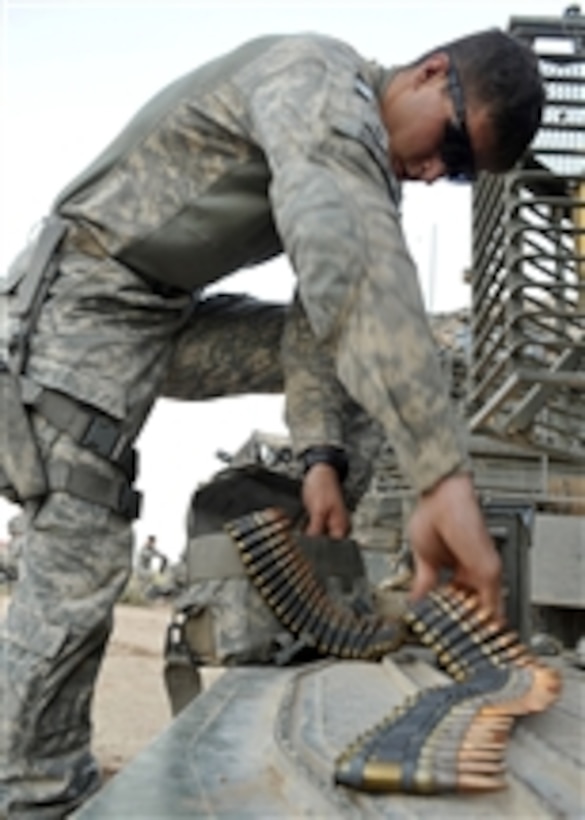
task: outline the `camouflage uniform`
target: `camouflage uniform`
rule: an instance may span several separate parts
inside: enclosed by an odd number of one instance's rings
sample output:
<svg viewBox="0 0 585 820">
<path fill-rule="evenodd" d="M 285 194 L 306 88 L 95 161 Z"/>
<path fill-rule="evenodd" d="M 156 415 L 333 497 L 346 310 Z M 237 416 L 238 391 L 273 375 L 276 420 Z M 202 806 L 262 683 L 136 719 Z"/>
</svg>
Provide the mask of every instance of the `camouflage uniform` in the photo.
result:
<svg viewBox="0 0 585 820">
<path fill-rule="evenodd" d="M 445 390 L 413 267 L 399 224 L 399 188 L 388 164 L 388 137 L 380 119 L 378 101 L 389 73 L 335 40 L 315 36 L 263 37 L 178 80 L 151 101 L 85 173 L 60 194 L 54 208 L 69 224 L 55 278 L 31 339 L 25 375 L 37 384 L 115 419 L 127 445 L 136 437 L 157 395 L 187 400 L 281 390 L 284 365 L 288 423 L 298 452 L 315 443 L 348 446 L 352 455 L 348 491 L 351 504 L 361 495 L 383 432 L 390 437 L 409 481 L 421 491 L 464 463 L 466 456 Z M 60 817 L 96 785 L 98 775 L 89 751 L 89 708 L 94 681 L 111 624 L 112 608 L 131 571 L 130 521 L 71 482 L 25 504 L 27 527 L 18 583 L 1 637 L 0 676 L 2 731 L 0 742 L 0 808 L 12 817 Z M 239 268 L 273 256 L 285 250 L 298 278 L 298 292 L 291 310 L 238 296 L 205 297 L 204 286 Z M 85 467 L 105 488 L 120 480 L 120 465 L 95 453 L 34 410 L 32 423 L 48 476 L 62 467 Z"/>
</svg>

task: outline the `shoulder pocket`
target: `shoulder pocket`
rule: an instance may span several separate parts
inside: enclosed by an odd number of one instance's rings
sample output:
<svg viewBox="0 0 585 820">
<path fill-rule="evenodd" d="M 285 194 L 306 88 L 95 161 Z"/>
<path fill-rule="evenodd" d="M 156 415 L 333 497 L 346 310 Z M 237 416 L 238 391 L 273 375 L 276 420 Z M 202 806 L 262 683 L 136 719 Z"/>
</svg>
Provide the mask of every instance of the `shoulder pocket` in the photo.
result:
<svg viewBox="0 0 585 820">
<path fill-rule="evenodd" d="M 330 126 L 333 132 L 361 145 L 376 163 L 383 175 L 391 197 L 396 202 L 400 201 L 399 186 L 389 166 L 389 145 L 388 136 L 379 116 L 377 100 L 373 92 L 360 75 L 356 73 L 351 78 L 351 87 L 338 88 L 338 99 L 331 105 L 330 116 Z"/>
</svg>

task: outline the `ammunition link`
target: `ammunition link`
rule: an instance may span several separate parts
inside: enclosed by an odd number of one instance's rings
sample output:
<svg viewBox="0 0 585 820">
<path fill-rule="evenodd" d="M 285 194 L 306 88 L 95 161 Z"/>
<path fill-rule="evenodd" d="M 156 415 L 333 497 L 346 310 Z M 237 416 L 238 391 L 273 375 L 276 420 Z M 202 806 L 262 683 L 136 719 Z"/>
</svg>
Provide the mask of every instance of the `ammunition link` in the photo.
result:
<svg viewBox="0 0 585 820">
<path fill-rule="evenodd" d="M 376 615 L 365 614 L 358 616 L 349 607 L 345 608 L 330 598 L 324 585 L 317 579 L 312 566 L 292 538 L 290 520 L 278 510 L 272 508 L 249 514 L 228 523 L 225 528 L 237 545 L 244 565 L 250 577 L 264 599 L 284 626 L 322 654 L 345 658 L 377 660 L 398 647 L 404 641 L 405 627 L 402 623 L 391 623 Z"/>
<path fill-rule="evenodd" d="M 514 717 L 548 708 L 559 695 L 561 683 L 558 673 L 540 662 L 519 642 L 517 634 L 501 626 L 479 607 L 477 597 L 450 585 L 434 591 L 420 601 L 411 603 L 401 619 L 391 620 L 367 614 L 360 616 L 332 601 L 292 536 L 290 521 L 281 511 L 272 508 L 237 518 L 225 527 L 238 546 L 246 570 L 269 606 L 290 631 L 323 654 L 344 658 L 376 660 L 400 646 L 408 628 L 418 641 L 432 650 L 439 666 L 455 680 L 455 684 L 424 690 L 409 698 L 380 723 L 356 739 L 335 761 L 335 781 L 339 784 L 363 791 L 430 793 L 464 790 L 487 791 L 505 787 L 505 746 Z"/>
</svg>

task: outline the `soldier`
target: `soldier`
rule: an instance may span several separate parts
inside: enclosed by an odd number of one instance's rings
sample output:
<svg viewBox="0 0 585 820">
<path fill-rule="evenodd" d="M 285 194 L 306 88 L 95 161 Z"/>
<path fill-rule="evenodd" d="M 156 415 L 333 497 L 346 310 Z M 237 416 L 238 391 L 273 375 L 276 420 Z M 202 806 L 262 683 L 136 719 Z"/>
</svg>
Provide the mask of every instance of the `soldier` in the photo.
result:
<svg viewBox="0 0 585 820">
<path fill-rule="evenodd" d="M 406 476 L 420 496 L 409 529 L 416 562 L 415 595 L 431 588 L 445 563 L 494 610 L 499 608 L 500 564 L 476 500 L 462 432 L 450 406 L 425 314 L 415 270 L 400 228 L 400 184 L 402 180 L 471 179 L 479 170 L 506 171 L 521 157 L 538 127 L 544 95 L 533 53 L 504 33 L 493 29 L 439 47 L 412 64 L 389 70 L 366 60 L 345 44 L 320 35 L 271 36 L 252 41 L 176 81 L 147 104 L 94 162 L 59 195 L 35 245 L 14 264 L 9 280 L 14 328 L 8 369 L 3 369 L 0 423 L 11 424 L 1 451 L 7 492 L 23 505 L 26 522 L 20 577 L 1 637 L 0 684 L 3 723 L 0 744 L 0 812 L 12 817 L 61 818 L 98 786 L 99 772 L 90 751 L 90 705 L 95 679 L 110 629 L 114 605 L 131 570 L 131 520 L 138 515 L 133 443 L 157 396 L 191 401 L 252 392 L 286 391 L 286 417 L 304 472 L 303 496 L 311 533 L 346 534 L 349 512 L 366 485 L 372 460 L 384 436 L 389 437 Z M 285 251 L 298 279 L 292 306 L 264 304 L 244 296 L 206 295 L 205 286 L 233 271 Z"/>
<path fill-rule="evenodd" d="M 158 560 L 158 572 L 164 573 L 168 563 L 167 557 L 157 548 L 157 540 L 155 535 L 149 535 L 138 553 L 136 564 L 137 564 L 137 569 L 150 576 L 154 569 L 154 562 Z"/>
</svg>

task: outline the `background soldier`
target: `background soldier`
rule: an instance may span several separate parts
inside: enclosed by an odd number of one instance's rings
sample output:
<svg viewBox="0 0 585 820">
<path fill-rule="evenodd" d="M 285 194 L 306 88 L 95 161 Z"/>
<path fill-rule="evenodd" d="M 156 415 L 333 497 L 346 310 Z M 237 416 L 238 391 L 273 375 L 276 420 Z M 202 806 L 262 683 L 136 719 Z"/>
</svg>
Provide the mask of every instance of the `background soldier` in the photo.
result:
<svg viewBox="0 0 585 820">
<path fill-rule="evenodd" d="M 138 553 L 137 560 L 137 568 L 149 574 L 155 571 L 155 562 L 158 562 L 156 569 L 159 573 L 164 573 L 167 567 L 168 561 L 168 557 L 158 549 L 156 536 L 150 534 Z"/>
<path fill-rule="evenodd" d="M 90 705 L 94 682 L 111 626 L 113 607 L 131 571 L 131 521 L 139 512 L 132 444 L 158 395 L 192 401 L 251 392 L 285 391 L 292 442 L 305 470 L 303 493 L 311 533 L 346 534 L 350 510 L 367 484 L 372 461 L 385 435 L 389 437 L 407 478 L 420 495 L 409 529 L 416 564 L 415 595 L 435 584 L 437 569 L 446 564 L 494 610 L 499 608 L 500 564 L 475 497 L 462 431 L 450 406 L 424 310 L 414 266 L 403 239 L 399 217 L 401 180 L 470 179 L 478 170 L 505 171 L 519 159 L 538 127 L 544 97 L 533 53 L 495 29 L 445 45 L 410 65 L 390 71 L 364 59 L 345 43 L 315 35 L 268 37 L 253 41 L 176 81 L 147 104 L 96 161 L 60 194 L 38 240 L 13 266 L 15 332 L 3 386 L 3 466 L 8 493 L 23 504 L 26 523 L 20 577 L 1 638 L 0 683 L 3 725 L 0 740 L 0 814 L 14 816 L 60 818 L 98 786 L 99 774 L 90 751 Z M 243 296 L 206 296 L 205 286 L 235 270 L 285 251 L 294 269 L 298 287 L 292 306 L 268 305 Z"/>
</svg>

